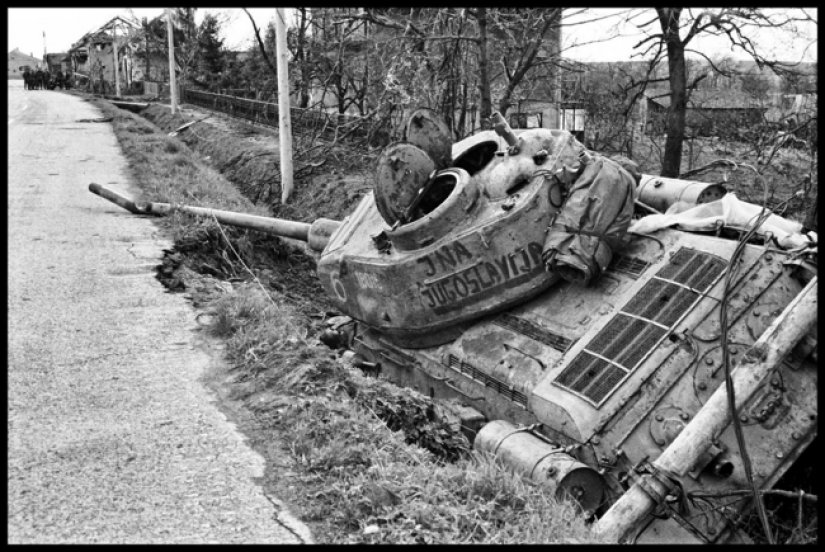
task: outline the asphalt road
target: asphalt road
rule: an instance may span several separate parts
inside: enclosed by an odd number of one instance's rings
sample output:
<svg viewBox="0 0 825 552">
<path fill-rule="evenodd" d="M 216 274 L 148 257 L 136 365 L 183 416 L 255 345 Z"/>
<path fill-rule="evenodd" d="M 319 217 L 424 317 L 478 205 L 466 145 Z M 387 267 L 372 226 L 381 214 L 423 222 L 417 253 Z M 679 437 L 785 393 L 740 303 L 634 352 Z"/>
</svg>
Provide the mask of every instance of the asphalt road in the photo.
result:
<svg viewBox="0 0 825 552">
<path fill-rule="evenodd" d="M 97 182 L 134 194 L 127 181 L 127 167 L 109 123 L 80 121 L 102 117 L 91 104 L 57 91 L 23 91 L 21 81 L 9 81 L 8 118 L 8 454 L 8 543 L 309 543 L 309 531 L 286 512 L 275 497 L 267 497 L 255 479 L 262 477 L 264 462 L 219 410 L 200 378 L 213 360 L 197 343 L 195 313 L 180 295 L 167 294 L 153 275 L 164 248 L 171 246 L 150 220 L 132 215 L 87 191 L 88 183 Z"/>
</svg>

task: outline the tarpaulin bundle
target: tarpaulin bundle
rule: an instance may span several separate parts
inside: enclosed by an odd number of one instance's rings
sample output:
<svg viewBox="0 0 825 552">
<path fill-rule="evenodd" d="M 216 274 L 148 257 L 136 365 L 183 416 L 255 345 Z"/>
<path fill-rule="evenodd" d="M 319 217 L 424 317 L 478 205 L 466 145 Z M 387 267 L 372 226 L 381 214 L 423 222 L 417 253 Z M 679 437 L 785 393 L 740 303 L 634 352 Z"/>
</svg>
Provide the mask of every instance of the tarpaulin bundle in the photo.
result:
<svg viewBox="0 0 825 552">
<path fill-rule="evenodd" d="M 567 191 L 567 199 L 548 229 L 543 249 L 543 257 L 547 270 L 556 272 L 566 280 L 586 285 L 604 271 L 612 259 L 613 251 L 626 245 L 630 239 L 627 233 L 633 213 L 636 190 L 634 177 L 618 163 L 600 155 L 585 152 L 580 157 L 581 164 Z"/>
<path fill-rule="evenodd" d="M 692 205 L 679 202 L 671 206 L 666 213 L 645 216 L 632 224 L 630 231 L 641 234 L 648 234 L 663 228 L 674 226 L 687 231 L 715 231 L 721 226 L 729 226 L 741 228 L 750 228 L 760 216 L 763 207 L 752 203 L 740 200 L 732 193 L 728 193 L 720 199 L 698 205 Z M 802 233 L 802 224 L 771 213 L 760 226 L 757 233 L 763 236 L 770 234 L 778 245 L 784 249 L 796 249 L 817 245 L 817 234 L 814 232 Z"/>
</svg>

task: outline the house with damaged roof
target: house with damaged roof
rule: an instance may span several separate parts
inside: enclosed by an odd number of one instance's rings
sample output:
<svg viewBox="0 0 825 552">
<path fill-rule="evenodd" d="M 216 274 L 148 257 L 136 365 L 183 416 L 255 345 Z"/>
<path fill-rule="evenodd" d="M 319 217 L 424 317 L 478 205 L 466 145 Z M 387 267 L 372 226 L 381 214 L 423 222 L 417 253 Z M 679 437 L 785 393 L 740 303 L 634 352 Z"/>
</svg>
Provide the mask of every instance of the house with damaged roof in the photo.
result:
<svg viewBox="0 0 825 552">
<path fill-rule="evenodd" d="M 73 44 L 68 54 L 71 60 L 71 65 L 78 85 L 96 93 L 113 94 L 120 88 L 121 94 L 143 92 L 145 81 L 168 81 L 168 57 L 164 51 L 157 46 L 158 37 L 148 35 L 140 24 L 125 18 L 115 17 L 99 28 L 84 35 Z M 154 45 L 154 51 L 149 45 Z"/>
</svg>

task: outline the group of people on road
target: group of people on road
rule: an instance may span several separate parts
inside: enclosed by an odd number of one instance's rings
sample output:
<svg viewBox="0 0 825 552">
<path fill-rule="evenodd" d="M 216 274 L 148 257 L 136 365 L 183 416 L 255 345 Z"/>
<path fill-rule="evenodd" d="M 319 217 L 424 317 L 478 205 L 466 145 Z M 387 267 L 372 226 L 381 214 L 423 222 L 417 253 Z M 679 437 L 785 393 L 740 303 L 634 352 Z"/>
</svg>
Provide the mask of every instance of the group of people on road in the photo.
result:
<svg viewBox="0 0 825 552">
<path fill-rule="evenodd" d="M 58 70 L 53 74 L 40 68 L 33 70 L 26 68 L 23 73 L 24 89 L 28 90 L 47 89 L 52 90 L 59 87 L 60 89 L 71 88 L 71 77 L 69 72 L 64 73 Z"/>
</svg>

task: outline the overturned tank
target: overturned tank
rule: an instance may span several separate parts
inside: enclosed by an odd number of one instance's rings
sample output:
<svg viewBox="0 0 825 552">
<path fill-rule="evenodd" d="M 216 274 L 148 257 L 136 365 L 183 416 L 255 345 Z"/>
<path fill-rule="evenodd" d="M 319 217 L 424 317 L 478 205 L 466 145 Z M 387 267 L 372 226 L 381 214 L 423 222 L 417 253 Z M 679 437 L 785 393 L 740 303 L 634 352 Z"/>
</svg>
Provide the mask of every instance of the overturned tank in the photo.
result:
<svg viewBox="0 0 825 552">
<path fill-rule="evenodd" d="M 175 210 L 216 216 L 221 221 L 305 241 L 318 253 L 318 276 L 330 297 L 348 318 L 331 328 L 353 352 L 354 363 L 451 405 L 478 449 L 492 454 L 559 497 L 570 497 L 596 519 L 593 530 L 621 542 L 740 542 L 748 539 L 733 520 L 753 505 L 739 496 L 746 489 L 770 489 L 813 441 L 817 432 L 817 297 L 816 236 L 796 224 L 739 201 L 721 185 L 637 174 L 632 166 L 591 152 L 566 131 L 533 128 L 516 133 L 498 116 L 493 127 L 452 145 L 442 122 L 422 110 L 409 121 L 404 141 L 386 147 L 375 168 L 375 187 L 343 222 L 324 219 L 308 224 L 194 207 L 135 202 L 93 183 L 91 190 L 135 213 L 163 215 Z"/>
</svg>

